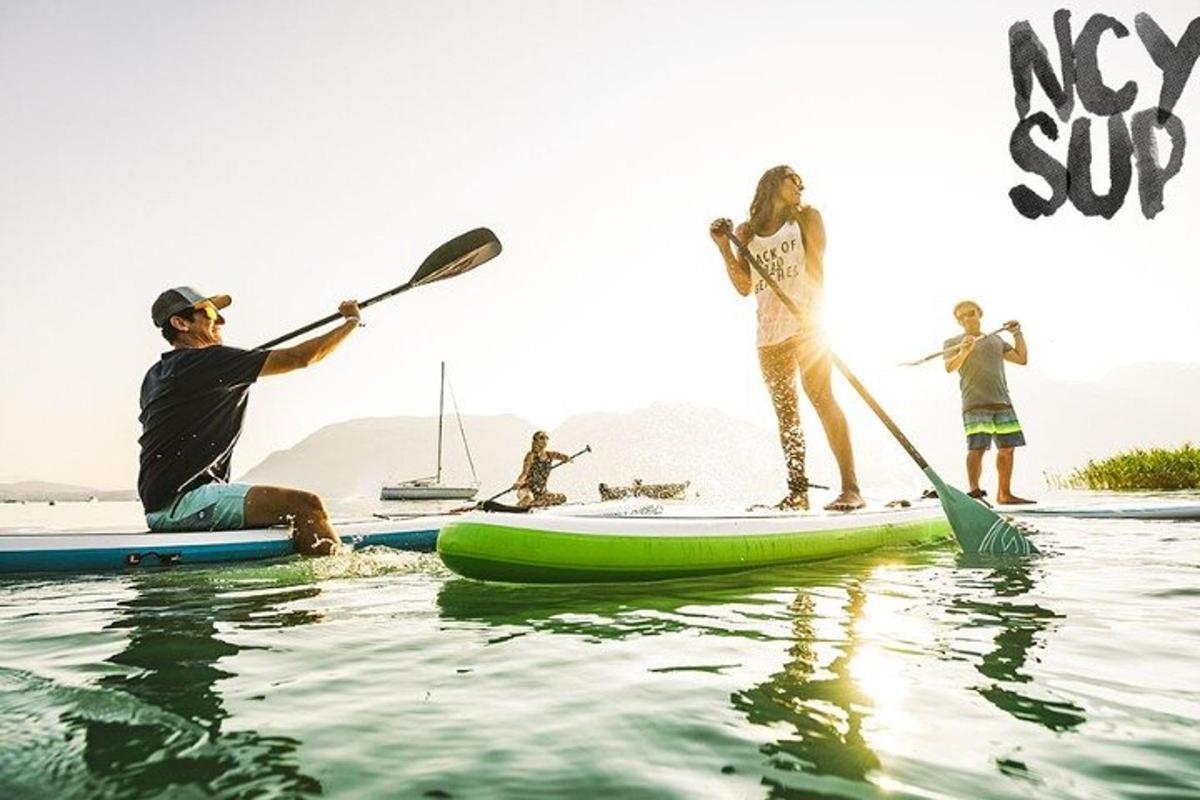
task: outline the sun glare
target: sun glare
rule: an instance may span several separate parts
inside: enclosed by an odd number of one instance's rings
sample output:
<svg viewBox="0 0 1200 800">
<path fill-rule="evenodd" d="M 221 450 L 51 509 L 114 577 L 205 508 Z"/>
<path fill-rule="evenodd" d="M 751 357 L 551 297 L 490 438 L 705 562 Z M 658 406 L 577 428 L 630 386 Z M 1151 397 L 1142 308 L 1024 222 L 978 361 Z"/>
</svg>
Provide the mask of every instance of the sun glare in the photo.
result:
<svg viewBox="0 0 1200 800">
<path fill-rule="evenodd" d="M 870 698 L 871 709 L 864 733 L 872 748 L 881 752 L 902 752 L 906 749 L 905 738 L 911 732 L 914 721 L 908 701 L 909 687 L 903 653 L 895 644 L 914 639 L 911 616 L 905 612 L 905 600 L 882 591 L 868 591 L 855 626 L 855 634 L 861 643 L 855 648 L 849 667 L 852 678 L 861 692 Z M 886 577 L 891 568 L 885 566 L 875 570 L 868 586 L 878 587 L 893 582 Z"/>
</svg>

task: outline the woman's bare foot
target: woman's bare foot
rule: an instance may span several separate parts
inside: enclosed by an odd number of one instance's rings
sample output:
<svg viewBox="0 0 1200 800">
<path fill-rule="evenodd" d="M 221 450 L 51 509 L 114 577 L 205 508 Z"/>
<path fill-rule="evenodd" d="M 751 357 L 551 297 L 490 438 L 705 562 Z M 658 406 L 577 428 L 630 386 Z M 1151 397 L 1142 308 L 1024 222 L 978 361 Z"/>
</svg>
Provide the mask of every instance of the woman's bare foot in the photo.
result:
<svg viewBox="0 0 1200 800">
<path fill-rule="evenodd" d="M 1037 501 L 1023 498 L 1013 495 L 999 495 L 998 493 L 996 500 L 997 504 L 1002 505 L 1013 505 L 1036 504 Z"/>
<path fill-rule="evenodd" d="M 830 511 L 840 511 L 847 512 L 863 508 L 866 504 L 860 493 L 856 490 L 843 490 L 839 496 L 830 503 L 824 506 L 824 509 Z"/>
<path fill-rule="evenodd" d="M 779 510 L 790 511 L 805 511 L 809 510 L 809 502 L 807 492 L 792 492 L 776 505 Z"/>
</svg>

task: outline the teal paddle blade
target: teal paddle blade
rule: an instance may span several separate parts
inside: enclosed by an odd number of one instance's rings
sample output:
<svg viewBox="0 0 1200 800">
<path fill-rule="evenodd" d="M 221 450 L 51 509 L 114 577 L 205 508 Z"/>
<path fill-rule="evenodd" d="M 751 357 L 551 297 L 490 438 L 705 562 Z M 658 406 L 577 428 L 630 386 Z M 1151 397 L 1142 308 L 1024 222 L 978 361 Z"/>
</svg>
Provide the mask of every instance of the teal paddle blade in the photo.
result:
<svg viewBox="0 0 1200 800">
<path fill-rule="evenodd" d="M 940 501 L 962 550 L 968 554 L 1001 555 L 1014 555 L 1023 556 L 1037 554 L 1038 550 L 1017 527 L 987 507 L 946 483 L 928 466 L 923 470 L 936 489 Z"/>
</svg>

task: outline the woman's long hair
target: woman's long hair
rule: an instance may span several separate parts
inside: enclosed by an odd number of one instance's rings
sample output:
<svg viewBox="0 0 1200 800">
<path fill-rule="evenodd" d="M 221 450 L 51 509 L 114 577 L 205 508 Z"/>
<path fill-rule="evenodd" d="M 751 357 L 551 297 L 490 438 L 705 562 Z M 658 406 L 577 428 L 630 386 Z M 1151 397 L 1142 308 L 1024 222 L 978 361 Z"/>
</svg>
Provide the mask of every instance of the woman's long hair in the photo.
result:
<svg viewBox="0 0 1200 800">
<path fill-rule="evenodd" d="M 779 165 L 769 169 L 761 176 L 749 209 L 749 220 L 751 231 L 756 234 L 763 232 L 771 216 L 772 200 L 776 195 L 781 183 L 792 171 L 788 165 Z"/>
</svg>

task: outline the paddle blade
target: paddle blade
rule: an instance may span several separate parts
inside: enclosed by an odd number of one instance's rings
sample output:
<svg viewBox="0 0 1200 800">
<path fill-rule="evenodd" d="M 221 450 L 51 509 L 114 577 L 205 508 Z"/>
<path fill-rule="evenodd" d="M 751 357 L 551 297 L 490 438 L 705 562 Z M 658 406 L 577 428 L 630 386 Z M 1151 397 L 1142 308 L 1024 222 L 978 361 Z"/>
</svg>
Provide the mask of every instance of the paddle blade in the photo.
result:
<svg viewBox="0 0 1200 800">
<path fill-rule="evenodd" d="M 410 280 L 409 286 L 418 286 L 438 281 L 464 273 L 493 258 L 501 252 L 502 246 L 494 233 L 486 228 L 477 228 L 454 238 L 440 246 L 427 257 Z"/>
<path fill-rule="evenodd" d="M 935 486 L 940 501 L 958 541 L 965 554 L 971 554 L 1028 556 L 1039 553 L 1038 549 L 1012 524 L 987 507 L 941 480 L 931 467 L 925 467 L 924 472 Z"/>
<path fill-rule="evenodd" d="M 522 514 L 529 513 L 530 509 L 526 507 L 509 505 L 492 500 L 486 500 L 480 506 L 481 510 L 489 512 L 512 513 Z"/>
</svg>

